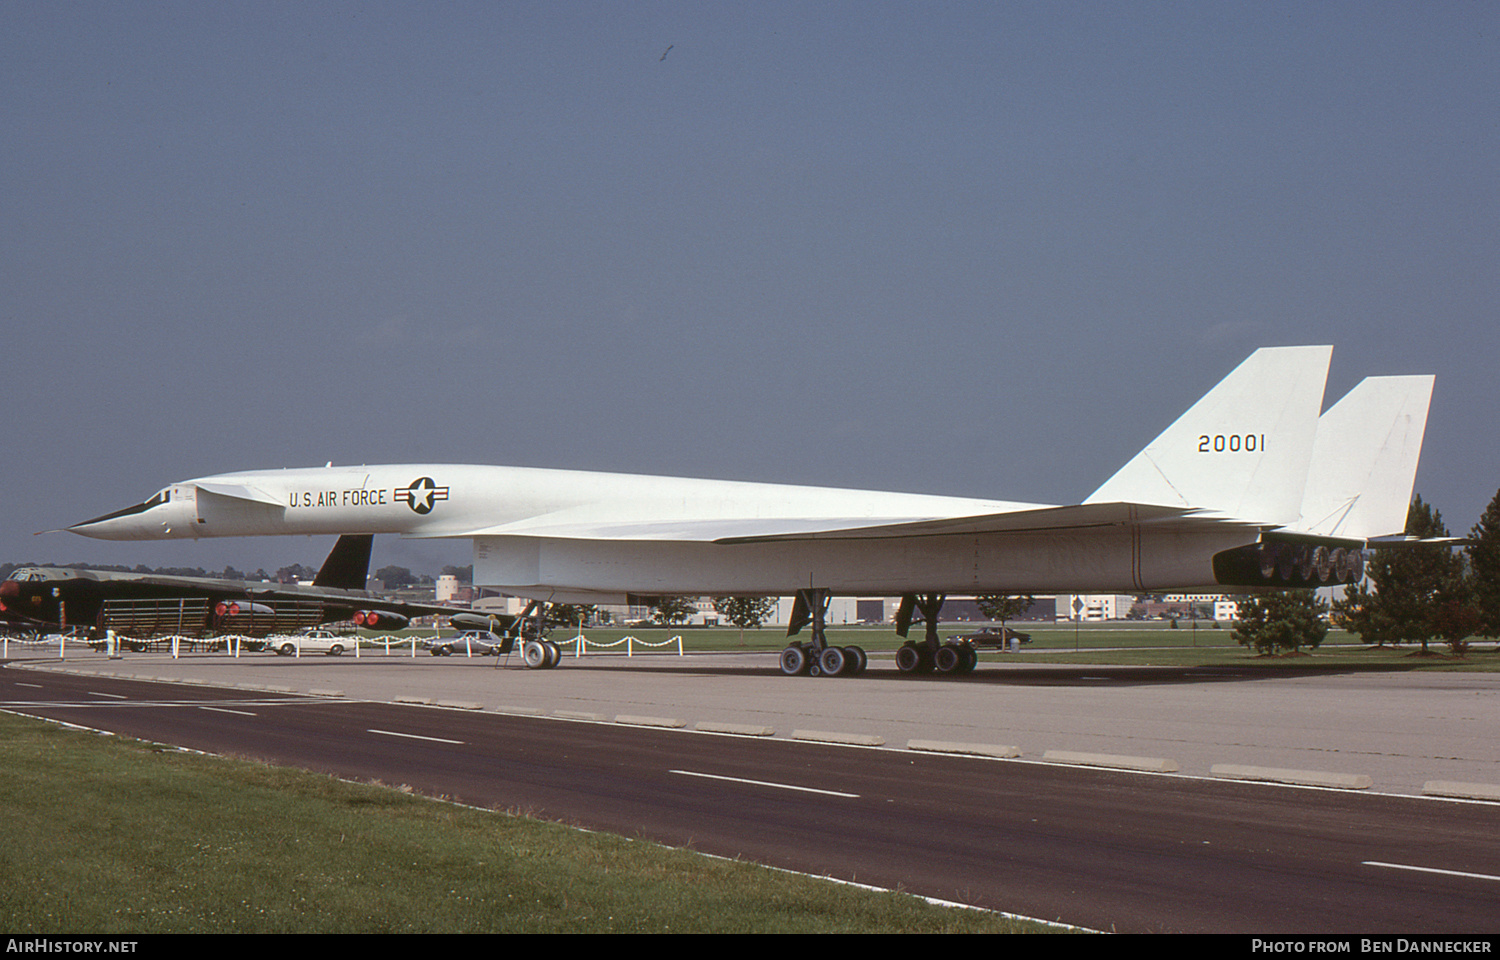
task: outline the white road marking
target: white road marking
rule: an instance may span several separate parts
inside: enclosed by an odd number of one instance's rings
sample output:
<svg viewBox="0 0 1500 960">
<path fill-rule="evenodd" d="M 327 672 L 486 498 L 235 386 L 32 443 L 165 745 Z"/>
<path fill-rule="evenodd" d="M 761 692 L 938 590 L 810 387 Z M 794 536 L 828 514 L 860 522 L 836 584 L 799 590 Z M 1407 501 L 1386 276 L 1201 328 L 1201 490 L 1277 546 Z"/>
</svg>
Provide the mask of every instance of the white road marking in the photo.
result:
<svg viewBox="0 0 1500 960">
<path fill-rule="evenodd" d="M 11 709 L 22 711 L 28 708 L 37 709 L 69 708 L 88 709 L 112 706 L 126 708 L 203 707 L 208 703 L 233 703 L 237 706 L 275 707 L 286 706 L 298 706 L 310 704 L 345 703 L 353 701 L 334 701 L 322 697 L 290 698 L 285 699 L 267 700 L 259 699 L 202 701 L 198 700 L 173 701 L 169 700 L 127 700 L 123 702 L 77 701 L 68 700 L 50 701 L 0 701 L 0 709 Z"/>
<path fill-rule="evenodd" d="M 464 745 L 464 741 L 417 735 L 406 733 L 374 729 L 367 729 L 367 732 L 377 734 L 413 739 L 458 745 Z"/>
<path fill-rule="evenodd" d="M 121 695 L 109 693 L 90 691 L 88 691 L 89 695 L 114 699 L 128 699 L 127 695 Z"/>
<path fill-rule="evenodd" d="M 199 708 L 205 710 L 253 717 L 259 715 L 251 712 L 208 706 L 200 706 Z"/>
<path fill-rule="evenodd" d="M 674 769 L 668 772 L 682 775 L 713 779 L 774 788 L 814 793 L 846 798 L 859 798 L 858 794 L 847 793 L 795 785 L 725 776 L 685 770 Z"/>
<path fill-rule="evenodd" d="M 1500 876 L 1409 865 L 1370 861 L 1362 861 L 1363 865 L 1430 873 L 1461 877 L 1494 881 L 1500 881 Z"/>
</svg>

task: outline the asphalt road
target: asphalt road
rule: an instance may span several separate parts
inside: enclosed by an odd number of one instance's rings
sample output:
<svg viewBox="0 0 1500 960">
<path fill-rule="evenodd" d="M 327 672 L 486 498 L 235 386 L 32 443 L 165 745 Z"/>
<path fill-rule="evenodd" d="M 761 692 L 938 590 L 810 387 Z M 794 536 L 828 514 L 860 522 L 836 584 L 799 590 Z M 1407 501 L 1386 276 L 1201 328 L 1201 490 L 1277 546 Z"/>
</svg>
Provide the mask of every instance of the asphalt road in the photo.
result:
<svg viewBox="0 0 1500 960">
<path fill-rule="evenodd" d="M 1500 927 L 1500 805 L 1095 770 L 1034 762 L 990 760 L 449 709 L 12 669 L 0 671 L 0 707 L 211 752 L 248 756 L 346 777 L 409 785 L 421 792 L 725 855 L 1101 930 L 1272 933 L 1483 933 Z"/>
</svg>

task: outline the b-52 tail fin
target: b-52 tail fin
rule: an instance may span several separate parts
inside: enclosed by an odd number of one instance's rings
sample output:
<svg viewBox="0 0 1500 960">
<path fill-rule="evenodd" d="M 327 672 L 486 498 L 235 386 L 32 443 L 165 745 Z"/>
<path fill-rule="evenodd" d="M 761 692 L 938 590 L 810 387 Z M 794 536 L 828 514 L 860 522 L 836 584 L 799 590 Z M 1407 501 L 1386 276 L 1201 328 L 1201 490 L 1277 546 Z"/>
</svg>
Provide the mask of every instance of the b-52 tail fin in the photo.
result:
<svg viewBox="0 0 1500 960">
<path fill-rule="evenodd" d="M 340 537 L 314 579 L 313 585 L 317 587 L 352 590 L 363 590 L 366 585 L 374 535 L 345 535 Z"/>
</svg>

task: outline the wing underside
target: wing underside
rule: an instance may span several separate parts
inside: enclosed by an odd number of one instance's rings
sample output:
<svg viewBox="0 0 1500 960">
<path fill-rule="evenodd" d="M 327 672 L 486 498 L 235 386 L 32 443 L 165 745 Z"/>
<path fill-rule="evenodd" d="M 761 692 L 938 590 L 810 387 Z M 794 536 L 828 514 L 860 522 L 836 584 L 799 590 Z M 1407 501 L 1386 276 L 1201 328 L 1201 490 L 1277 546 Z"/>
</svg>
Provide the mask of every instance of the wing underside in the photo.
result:
<svg viewBox="0 0 1500 960">
<path fill-rule="evenodd" d="M 521 522 L 452 533 L 444 536 L 506 536 L 574 540 L 646 541 L 683 541 L 727 544 L 846 539 L 878 539 L 988 534 L 1027 534 L 1071 531 L 1138 524 L 1201 526 L 1229 523 L 1258 527 L 1256 521 L 1217 515 L 1188 508 L 1148 504 L 1114 502 L 1045 507 L 957 517 L 804 517 L 688 517 L 666 520 L 609 520 L 601 510 L 597 518 L 584 517 L 573 511 L 528 519 Z"/>
</svg>

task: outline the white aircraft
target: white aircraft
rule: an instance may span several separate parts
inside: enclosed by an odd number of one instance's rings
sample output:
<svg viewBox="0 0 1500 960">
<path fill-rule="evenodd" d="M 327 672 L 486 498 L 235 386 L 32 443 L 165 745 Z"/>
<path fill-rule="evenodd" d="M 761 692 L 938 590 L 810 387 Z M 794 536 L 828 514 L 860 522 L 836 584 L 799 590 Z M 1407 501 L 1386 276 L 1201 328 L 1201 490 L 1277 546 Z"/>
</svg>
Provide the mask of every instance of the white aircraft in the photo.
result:
<svg viewBox="0 0 1500 960">
<path fill-rule="evenodd" d="M 1331 346 L 1259 349 L 1081 504 L 1059 505 L 757 483 L 476 465 L 398 465 L 298 468 L 223 474 L 171 484 L 146 502 L 66 528 L 87 537 L 122 540 L 281 534 L 395 534 L 421 538 L 472 538 L 475 583 L 546 602 L 618 602 L 645 595 L 797 595 L 791 633 L 812 622 L 812 642 L 787 646 L 782 669 L 837 674 L 863 666 L 863 651 L 824 644 L 821 618 L 831 595 L 904 596 L 898 630 L 903 636 L 915 608 L 927 621 L 927 638 L 898 650 L 898 666 L 912 670 L 966 671 L 974 666 L 973 650 L 938 643 L 937 612 L 945 594 L 1247 590 L 1351 582 L 1362 576 L 1364 546 L 1403 530 L 1434 380 L 1429 376 L 1368 378 L 1319 418 Z"/>
</svg>

